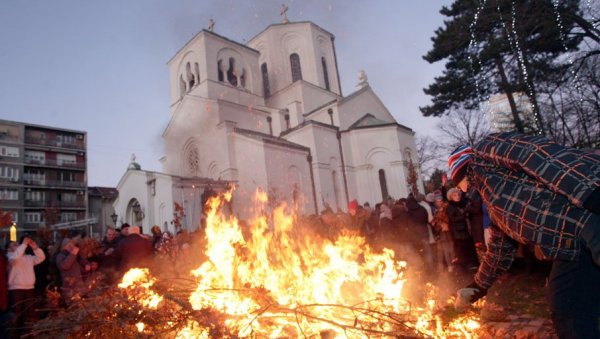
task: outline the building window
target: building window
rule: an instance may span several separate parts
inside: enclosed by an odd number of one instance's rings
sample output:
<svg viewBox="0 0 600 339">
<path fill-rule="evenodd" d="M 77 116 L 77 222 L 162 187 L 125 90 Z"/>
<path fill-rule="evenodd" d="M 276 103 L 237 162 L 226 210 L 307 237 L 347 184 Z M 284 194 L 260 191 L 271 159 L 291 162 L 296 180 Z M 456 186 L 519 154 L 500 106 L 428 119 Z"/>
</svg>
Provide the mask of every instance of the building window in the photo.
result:
<svg viewBox="0 0 600 339">
<path fill-rule="evenodd" d="M 0 154 L 1 156 L 14 157 L 19 157 L 19 149 L 16 147 L 4 146 L 0 146 Z"/>
<path fill-rule="evenodd" d="M 59 166 L 68 165 L 72 165 L 76 164 L 76 157 L 75 155 L 65 154 L 57 154 L 57 165 Z"/>
<path fill-rule="evenodd" d="M 6 179 L 10 181 L 18 181 L 19 179 L 19 169 L 5 166 L 1 166 L 0 169 L 0 178 Z"/>
<path fill-rule="evenodd" d="M 61 212 L 60 215 L 60 221 L 63 222 L 68 222 L 77 220 L 77 213 L 75 212 Z"/>
<path fill-rule="evenodd" d="M 32 201 L 44 201 L 45 199 L 45 192 L 39 191 L 26 191 L 25 194 L 25 200 Z"/>
<path fill-rule="evenodd" d="M 244 69 L 242 69 L 240 77 L 240 85 L 242 88 L 246 88 L 246 70 Z"/>
<path fill-rule="evenodd" d="M 264 63 L 261 66 L 261 71 L 263 83 L 263 93 L 265 98 L 268 98 L 270 95 L 270 89 L 268 73 L 267 65 L 268 64 Z"/>
<path fill-rule="evenodd" d="M 26 212 L 25 214 L 24 212 L 25 222 L 28 223 L 37 223 L 41 222 L 41 213 L 39 212 Z"/>
<path fill-rule="evenodd" d="M 302 74 L 301 69 L 300 58 L 298 54 L 294 53 L 290 55 L 290 61 L 292 76 L 292 82 L 299 81 L 297 80 L 302 80 Z"/>
<path fill-rule="evenodd" d="M 189 86 L 187 87 L 190 89 L 194 87 L 196 80 L 194 75 L 191 70 L 191 66 L 189 62 L 186 65 L 186 76 L 187 82 Z"/>
<path fill-rule="evenodd" d="M 25 154 L 25 158 L 26 162 L 33 163 L 38 163 L 43 164 L 45 161 L 45 154 L 44 152 L 34 151 L 26 151 Z"/>
<path fill-rule="evenodd" d="M 72 135 L 60 135 L 60 134 L 56 136 L 57 145 L 60 146 L 63 144 L 74 144 L 75 142 L 75 137 Z"/>
<path fill-rule="evenodd" d="M 330 90 L 330 86 L 329 82 L 327 65 L 326 62 L 325 57 L 322 57 L 321 59 L 323 72 L 324 78 L 325 88 L 328 90 Z"/>
<path fill-rule="evenodd" d="M 218 60 L 217 66 L 218 70 L 218 81 L 223 82 L 224 80 L 224 72 L 223 70 L 224 68 L 222 60 Z"/>
<path fill-rule="evenodd" d="M 0 200 L 10 200 L 15 201 L 13 200 L 18 200 L 18 190 L 6 189 L 2 190 L 0 190 Z"/>
<path fill-rule="evenodd" d="M 229 61 L 229 68 L 227 72 L 227 79 L 229 83 L 233 86 L 237 86 L 238 82 L 238 81 L 235 68 L 235 60 L 234 58 L 230 58 Z"/>
<path fill-rule="evenodd" d="M 197 63 L 195 63 L 195 70 L 196 84 L 199 84 L 200 82 L 200 77 L 199 64 Z"/>
<path fill-rule="evenodd" d="M 379 180 L 382 196 L 382 200 L 385 201 L 388 199 L 389 195 L 388 191 L 386 178 L 385 171 L 382 169 L 381 168 L 378 172 L 379 176 Z"/>
</svg>

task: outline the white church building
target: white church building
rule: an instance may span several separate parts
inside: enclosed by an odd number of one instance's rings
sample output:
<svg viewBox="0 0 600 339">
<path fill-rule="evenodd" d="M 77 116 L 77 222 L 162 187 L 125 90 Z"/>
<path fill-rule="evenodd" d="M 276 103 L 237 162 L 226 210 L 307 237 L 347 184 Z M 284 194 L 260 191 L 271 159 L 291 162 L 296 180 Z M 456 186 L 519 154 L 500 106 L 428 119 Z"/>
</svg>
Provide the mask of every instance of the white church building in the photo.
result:
<svg viewBox="0 0 600 339">
<path fill-rule="evenodd" d="M 203 194 L 207 188 L 218 191 L 234 184 L 236 188 L 231 205 L 232 213 L 242 220 L 252 215 L 254 193 L 260 189 L 275 199 L 297 205 L 302 212 L 308 214 L 319 213 L 327 204 L 334 209 L 346 210 L 347 202 L 354 199 L 374 205 L 389 196 L 398 198 L 409 195 L 408 170 L 410 161 L 416 165 L 416 149 L 413 130 L 398 123 L 369 85 L 363 71 L 356 91 L 346 96 L 342 94 L 333 34 L 311 22 L 286 22 L 269 26 L 244 45 L 208 30 L 202 30 L 181 48 L 168 63 L 170 74 L 170 120 L 163 134 L 165 155 L 161 160 L 162 173 L 143 170 L 134 160 L 118 184 L 119 197 L 113 205 L 120 221 L 143 226 L 145 234 L 153 224 L 171 230 L 175 202 L 187 212 L 182 227 L 192 230 L 200 226 Z"/>
</svg>

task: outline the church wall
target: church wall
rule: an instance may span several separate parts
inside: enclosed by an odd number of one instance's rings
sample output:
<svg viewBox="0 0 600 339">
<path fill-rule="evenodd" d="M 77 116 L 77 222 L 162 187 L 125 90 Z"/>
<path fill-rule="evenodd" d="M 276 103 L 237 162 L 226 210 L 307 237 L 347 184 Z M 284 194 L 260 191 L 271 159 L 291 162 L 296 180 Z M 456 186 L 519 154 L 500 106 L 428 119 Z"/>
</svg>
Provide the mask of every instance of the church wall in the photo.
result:
<svg viewBox="0 0 600 339">
<path fill-rule="evenodd" d="M 291 128 L 304 121 L 303 113 L 304 114 L 311 111 L 337 98 L 334 94 L 323 90 L 317 87 L 302 81 L 297 81 L 290 87 L 274 95 L 267 100 L 267 104 L 272 107 L 284 108 L 289 110 L 290 118 Z M 284 123 L 281 131 L 285 131 L 285 120 Z M 298 102 L 300 106 L 296 106 Z"/>
<path fill-rule="evenodd" d="M 388 194 L 395 198 L 405 197 L 408 193 L 406 185 L 406 174 L 402 162 L 402 155 L 399 150 L 405 148 L 400 143 L 396 126 L 354 130 L 342 134 L 345 161 L 348 168 L 348 180 L 353 183 L 349 188 L 350 199 L 356 198 L 362 203 L 368 201 L 372 204 L 380 202 L 382 197 L 378 171 L 383 168 L 386 177 Z"/>
<path fill-rule="evenodd" d="M 268 112 L 259 110 L 252 107 L 248 107 L 232 104 L 225 102 L 218 102 L 219 110 L 219 122 L 228 121 L 236 122 L 236 127 L 255 131 L 267 134 L 269 134 L 269 128 L 266 117 L 270 115 Z"/>
<path fill-rule="evenodd" d="M 113 206 L 118 217 L 117 227 L 126 222 L 132 225 L 137 225 L 142 226 L 143 233 L 150 234 L 150 228 L 155 224 L 162 226 L 166 220 L 168 223 L 172 217 L 173 206 L 172 185 L 172 181 L 170 176 L 152 172 L 152 176 L 156 179 L 154 195 L 152 191 L 152 186 L 147 184 L 148 176 L 148 172 L 139 170 L 128 170 L 125 176 L 127 180 L 121 180 L 117 188 L 119 192 L 119 196 L 115 201 Z M 132 199 L 136 199 L 139 203 L 144 213 L 144 218 L 141 220 L 135 220 L 129 206 Z M 166 206 L 166 213 L 159 208 L 161 205 Z"/>
<path fill-rule="evenodd" d="M 333 125 L 335 126 L 339 126 L 339 122 L 336 105 L 331 105 L 309 115 L 306 119 L 311 120 L 317 121 L 328 125 L 331 125 L 332 118 L 333 118 Z M 330 109 L 331 109 L 333 113 L 331 117 L 328 111 Z"/>
<path fill-rule="evenodd" d="M 293 192 L 296 186 L 301 193 L 298 197 L 299 211 L 308 214 L 314 213 L 314 208 L 312 184 L 310 175 L 309 164 L 307 160 L 308 153 L 305 151 L 292 149 L 266 143 L 265 148 L 267 179 L 268 177 L 266 192 L 275 192 L 278 197 L 286 201 L 289 205 L 293 204 Z"/>
<path fill-rule="evenodd" d="M 369 112 L 378 119 L 395 123 L 396 121 L 383 105 L 379 99 L 369 89 L 364 92 L 342 103 L 339 108 L 340 130 L 346 130 L 355 122 Z"/>
<path fill-rule="evenodd" d="M 253 139 L 239 135 L 234 135 L 233 139 L 235 151 L 236 161 L 239 165 L 237 168 L 237 177 L 231 179 L 237 180 L 238 187 L 234 193 L 234 212 L 238 218 L 245 219 L 255 215 L 253 198 L 256 192 L 257 188 L 265 189 L 268 185 L 267 177 L 266 156 L 262 141 Z"/>
<path fill-rule="evenodd" d="M 215 127 L 218 123 L 219 111 L 219 107 L 215 101 L 191 97 L 187 97 L 180 109 L 174 113 L 168 127 L 163 136 L 166 158 L 163 164 L 163 171 L 168 174 L 183 176 L 190 175 L 185 160 L 184 147 L 193 139 L 198 147 L 199 159 L 201 164 L 200 170 L 197 174 L 199 177 L 205 175 L 202 170 L 204 165 L 209 165 L 204 162 L 208 160 L 205 155 L 213 153 L 205 150 L 212 150 L 214 144 L 220 140 L 219 135 Z"/>
<path fill-rule="evenodd" d="M 315 186 L 317 198 L 317 203 L 319 211 L 324 208 L 323 202 L 327 202 L 334 207 L 339 204 L 340 206 L 345 208 L 345 197 L 338 141 L 336 134 L 337 130 L 313 124 L 302 128 L 286 136 L 287 140 L 306 146 L 310 148 L 313 160 L 312 165 L 315 178 Z M 336 171 L 337 182 L 334 186 L 332 172 Z M 338 198 L 336 203 L 336 198 L 335 188 L 337 188 L 337 194 Z"/>
</svg>

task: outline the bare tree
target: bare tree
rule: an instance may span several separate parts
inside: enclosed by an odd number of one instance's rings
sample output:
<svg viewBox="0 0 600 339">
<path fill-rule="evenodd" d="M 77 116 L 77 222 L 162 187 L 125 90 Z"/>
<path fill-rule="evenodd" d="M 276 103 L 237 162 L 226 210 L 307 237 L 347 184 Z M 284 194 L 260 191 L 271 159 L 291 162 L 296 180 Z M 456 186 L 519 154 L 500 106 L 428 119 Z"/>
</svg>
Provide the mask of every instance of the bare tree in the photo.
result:
<svg viewBox="0 0 600 339">
<path fill-rule="evenodd" d="M 480 109 L 476 110 L 458 109 L 445 116 L 438 125 L 438 127 L 445 139 L 446 150 L 450 150 L 464 144 L 474 145 L 490 133 L 491 129 L 490 123 L 486 112 Z"/>
<path fill-rule="evenodd" d="M 432 137 L 427 135 L 425 136 L 417 136 L 416 141 L 416 147 L 418 166 L 423 177 L 429 177 L 435 169 L 442 168 L 445 166 L 446 149 L 442 144 Z"/>
<path fill-rule="evenodd" d="M 576 77 L 572 76 L 571 70 L 567 69 L 563 78 L 555 84 L 554 91 L 546 97 L 543 103 L 548 129 L 551 133 L 550 137 L 559 143 L 582 148 L 600 148 L 600 55 L 595 55 L 578 60 L 578 72 Z"/>
</svg>

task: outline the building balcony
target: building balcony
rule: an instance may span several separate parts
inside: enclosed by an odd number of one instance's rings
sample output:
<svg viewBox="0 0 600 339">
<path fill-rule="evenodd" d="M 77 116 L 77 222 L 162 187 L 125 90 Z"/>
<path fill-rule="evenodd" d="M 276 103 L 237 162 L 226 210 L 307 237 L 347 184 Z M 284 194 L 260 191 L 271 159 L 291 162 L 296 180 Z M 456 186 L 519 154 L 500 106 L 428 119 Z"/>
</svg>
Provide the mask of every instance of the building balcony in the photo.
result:
<svg viewBox="0 0 600 339">
<path fill-rule="evenodd" d="M 25 144 L 32 145 L 48 146 L 62 148 L 82 150 L 86 150 L 83 141 L 68 142 L 60 141 L 53 139 L 45 139 L 27 136 L 25 138 Z"/>
<path fill-rule="evenodd" d="M 12 185 L 16 185 L 20 183 L 20 181 L 18 178 L 4 177 L 0 177 L 0 185 L 7 185 L 11 186 Z"/>
<path fill-rule="evenodd" d="M 24 207 L 39 208 L 48 208 L 53 207 L 51 208 L 68 209 L 85 209 L 86 205 L 85 201 L 76 201 L 72 202 L 66 201 L 61 201 L 39 200 L 24 200 Z"/>
<path fill-rule="evenodd" d="M 20 163 L 22 158 L 20 157 L 2 156 L 0 156 L 0 163 Z"/>
<path fill-rule="evenodd" d="M 55 160 L 46 159 L 42 160 L 36 159 L 28 159 L 26 158 L 24 162 L 28 165 L 33 165 L 64 168 L 85 169 L 87 165 L 80 163 L 74 163 Z"/>
<path fill-rule="evenodd" d="M 10 134 L 0 132 L 0 141 L 5 141 L 15 143 L 19 142 L 19 136 L 9 135 Z"/>
<path fill-rule="evenodd" d="M 27 198 L 24 202 L 24 206 L 27 207 L 48 207 L 49 203 L 48 201 L 42 200 L 27 200 Z"/>
<path fill-rule="evenodd" d="M 20 202 L 19 200 L 5 199 L 0 198 L 0 204 L 4 210 L 11 208 L 16 208 L 20 207 Z"/>
<path fill-rule="evenodd" d="M 53 188 L 51 187 L 62 188 L 74 188 L 78 189 L 85 188 L 86 184 L 85 182 L 73 181 L 49 180 L 39 180 L 25 179 L 24 184 L 28 186 L 39 186 Z"/>
</svg>

